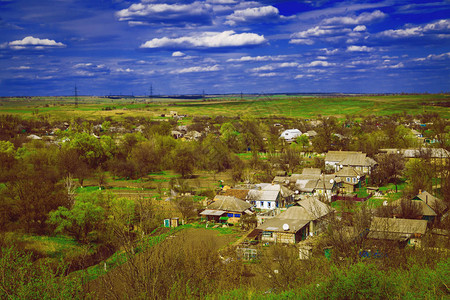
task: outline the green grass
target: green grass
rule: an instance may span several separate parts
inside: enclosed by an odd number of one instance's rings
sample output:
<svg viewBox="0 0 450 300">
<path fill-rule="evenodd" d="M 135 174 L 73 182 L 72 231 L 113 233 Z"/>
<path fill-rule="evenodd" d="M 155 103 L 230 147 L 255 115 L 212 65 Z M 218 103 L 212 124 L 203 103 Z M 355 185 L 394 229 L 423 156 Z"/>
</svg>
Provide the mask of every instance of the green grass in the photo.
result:
<svg viewBox="0 0 450 300">
<path fill-rule="evenodd" d="M 66 236 L 61 235 L 53 236 L 42 236 L 26 234 L 21 237 L 21 240 L 27 243 L 27 247 L 38 251 L 50 257 L 57 258 L 63 257 L 69 253 L 74 253 L 78 252 L 83 251 L 83 246 L 80 244 L 73 238 Z"/>
<path fill-rule="evenodd" d="M 135 99 L 110 99 L 91 97 L 80 97 L 78 108 L 73 105 L 74 101 L 71 97 L 66 98 L 56 97 L 42 97 L 30 99 L 8 98 L 3 99 L 0 108 L 0 114 L 19 114 L 26 118 L 36 117 L 36 109 L 39 115 L 46 115 L 52 120 L 69 120 L 76 117 L 91 119 L 102 117 L 110 117 L 119 121 L 129 117 L 147 117 L 159 119 L 162 113 L 168 113 L 172 110 L 189 116 L 202 115 L 215 116 L 220 115 L 233 117 L 237 115 L 245 116 L 270 117 L 315 118 L 319 115 L 343 117 L 347 115 L 359 116 L 374 115 L 390 115 L 404 112 L 415 115 L 425 112 L 437 112 L 445 118 L 450 118 L 450 108 L 432 105 L 436 102 L 450 102 L 450 95 L 435 94 L 431 95 L 394 95 L 368 96 L 364 95 L 340 97 L 317 97 L 297 95 L 276 95 L 268 97 L 254 97 L 248 96 L 242 100 L 224 96 L 210 101 L 192 100 L 156 99 L 151 103 L 145 103 L 141 100 Z M 107 107 L 116 107 L 111 110 L 103 110 Z M 182 123 L 187 124 L 191 120 L 185 119 Z"/>
</svg>

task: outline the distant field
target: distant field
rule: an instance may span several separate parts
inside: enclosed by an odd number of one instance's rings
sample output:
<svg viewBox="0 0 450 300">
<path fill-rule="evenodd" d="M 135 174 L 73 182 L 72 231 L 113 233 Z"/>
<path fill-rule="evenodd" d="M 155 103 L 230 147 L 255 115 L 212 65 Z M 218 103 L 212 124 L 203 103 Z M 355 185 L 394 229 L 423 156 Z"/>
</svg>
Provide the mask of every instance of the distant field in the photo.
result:
<svg viewBox="0 0 450 300">
<path fill-rule="evenodd" d="M 110 117 L 119 120 L 128 117 L 143 117 L 160 118 L 162 114 L 167 114 L 171 111 L 175 111 L 179 114 L 215 116 L 219 115 L 230 116 L 241 116 L 268 117 L 272 116 L 300 118 L 314 118 L 320 115 L 342 117 L 346 115 L 361 116 L 372 115 L 387 115 L 404 112 L 415 115 L 426 112 L 435 112 L 440 114 L 445 118 L 450 118 L 450 95 L 444 94 L 434 94 L 430 95 L 408 95 L 368 96 L 364 95 L 352 96 L 332 96 L 326 97 L 285 95 L 257 97 L 217 97 L 204 100 L 200 99 L 189 99 L 185 100 L 164 98 L 152 99 L 114 99 L 90 97 L 79 97 L 78 106 L 74 106 L 75 100 L 71 97 L 39 97 L 26 99 L 22 98 L 0 98 L 0 114 L 19 114 L 25 117 L 39 116 L 55 120 L 65 120 L 77 117 L 92 119 L 100 117 Z"/>
</svg>

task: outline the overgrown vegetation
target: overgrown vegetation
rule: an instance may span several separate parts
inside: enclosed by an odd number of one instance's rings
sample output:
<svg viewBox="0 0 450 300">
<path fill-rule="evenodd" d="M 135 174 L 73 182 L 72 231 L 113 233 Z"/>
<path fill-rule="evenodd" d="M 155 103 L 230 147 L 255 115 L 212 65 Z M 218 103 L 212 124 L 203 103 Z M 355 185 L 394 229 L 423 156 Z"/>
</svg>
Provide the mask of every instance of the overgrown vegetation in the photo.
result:
<svg viewBox="0 0 450 300">
<path fill-rule="evenodd" d="M 449 262 L 447 252 L 395 251 L 380 259 L 362 259 L 358 254 L 364 242 L 349 242 L 336 234 L 345 234 L 340 230 L 349 224 L 367 230 L 368 211 L 373 210 L 380 216 L 391 216 L 393 212 L 383 208 L 382 203 L 410 197 L 420 190 L 432 191 L 450 203 L 450 174 L 447 162 L 436 162 L 427 151 L 408 161 L 398 154 L 378 154 L 382 148 L 410 148 L 420 146 L 410 129 L 415 129 L 434 142 L 429 148 L 438 147 L 449 149 L 449 110 L 428 105 L 425 113 L 422 104 L 447 99 L 449 95 L 410 95 L 322 99 L 285 97 L 275 100 L 257 100 L 239 101 L 219 99 L 205 103 L 196 101 L 163 103 L 127 103 L 124 99 L 108 104 L 106 99 L 84 99 L 78 107 L 42 100 L 23 103 L 21 99 L 9 99 L 0 110 L 0 298 L 14 299 L 107 297 L 112 298 L 168 298 L 255 299 L 263 297 L 284 298 L 436 298 L 449 296 Z M 379 166 L 369 179 L 371 185 L 381 186 L 382 197 L 367 201 L 370 205 L 335 202 L 342 223 L 335 220 L 310 261 L 299 261 L 297 249 L 286 247 L 270 247 L 261 250 L 260 259 L 251 263 L 240 261 L 230 246 L 241 236 L 256 223 L 255 218 L 248 218 L 234 228 L 204 228 L 206 224 L 186 225 L 179 233 L 161 228 L 164 218 L 178 217 L 186 223 L 197 222 L 198 210 L 225 184 L 270 182 L 278 172 L 298 173 L 305 167 L 319 167 L 325 171 L 322 153 L 331 150 L 363 151 L 378 161 Z M 316 137 L 302 136 L 290 145 L 279 138 L 281 128 L 298 128 L 303 132 L 316 130 Z M 181 119 L 164 116 L 170 110 L 196 115 Z M 406 101 L 417 106 L 407 114 L 398 107 Z M 324 259 L 322 250 L 333 244 L 332 260 Z M 441 229 L 450 229 L 449 221 L 434 225 Z M 186 137 L 176 139 L 171 131 L 182 131 Z M 360 197 L 368 196 L 364 188 L 358 191 Z M 406 209 L 412 217 L 415 209 Z M 188 136 L 195 131 L 195 139 Z"/>
</svg>

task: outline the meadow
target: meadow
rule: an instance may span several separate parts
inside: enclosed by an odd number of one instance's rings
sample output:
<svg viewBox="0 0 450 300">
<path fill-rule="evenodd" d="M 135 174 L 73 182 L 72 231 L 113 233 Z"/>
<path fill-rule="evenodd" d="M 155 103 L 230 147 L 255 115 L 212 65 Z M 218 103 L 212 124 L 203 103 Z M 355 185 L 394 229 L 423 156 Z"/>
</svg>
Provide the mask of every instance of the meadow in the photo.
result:
<svg viewBox="0 0 450 300">
<path fill-rule="evenodd" d="M 438 113 L 445 118 L 450 118 L 450 94 L 423 94 L 421 95 L 353 95 L 343 96 L 339 95 L 305 96 L 282 95 L 258 97 L 247 96 L 242 98 L 225 96 L 201 99 L 190 99 L 156 98 L 151 99 L 139 98 L 132 98 L 114 99 L 95 97 L 80 97 L 76 107 L 74 97 L 1 98 L 0 102 L 0 114 L 18 114 L 25 118 L 38 116 L 57 121 L 70 119 L 76 117 L 87 119 L 110 118 L 120 120 L 129 117 L 148 117 L 154 119 L 158 119 L 172 111 L 176 111 L 179 115 L 198 116 L 226 116 L 230 117 L 241 116 L 267 117 L 304 118 L 315 118 L 320 115 L 344 118 L 348 115 L 359 117 L 371 115 L 388 115 L 405 113 L 414 115 L 426 113 Z"/>
</svg>

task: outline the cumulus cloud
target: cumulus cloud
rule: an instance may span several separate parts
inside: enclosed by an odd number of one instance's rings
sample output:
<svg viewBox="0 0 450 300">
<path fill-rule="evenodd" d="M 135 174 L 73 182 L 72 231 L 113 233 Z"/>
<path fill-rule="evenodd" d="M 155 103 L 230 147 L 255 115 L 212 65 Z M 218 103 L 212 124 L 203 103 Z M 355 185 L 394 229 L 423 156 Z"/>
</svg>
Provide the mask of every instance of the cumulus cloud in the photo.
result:
<svg viewBox="0 0 450 300">
<path fill-rule="evenodd" d="M 186 54 L 180 51 L 176 51 L 172 53 L 172 57 L 182 57 L 186 55 Z"/>
<path fill-rule="evenodd" d="M 238 34 L 233 31 L 225 31 L 223 32 L 207 32 L 194 36 L 188 36 L 176 38 L 170 38 L 166 37 L 160 38 L 155 38 L 142 44 L 139 48 L 171 48 L 175 47 L 182 48 L 209 48 L 232 47 L 251 46 L 263 44 L 267 42 L 263 35 L 259 35 L 254 33 L 242 33 Z"/>
<path fill-rule="evenodd" d="M 379 33 L 377 36 L 392 38 L 396 39 L 403 38 L 419 37 L 423 36 L 427 34 L 435 34 L 439 38 L 450 38 L 450 20 L 440 20 L 425 25 L 394 30 L 387 30 Z"/>
<path fill-rule="evenodd" d="M 334 17 L 324 20 L 324 24 L 335 24 L 352 25 L 356 25 L 360 24 L 373 22 L 382 19 L 386 17 L 386 14 L 379 10 L 377 10 L 370 13 L 365 12 L 365 13 L 360 14 L 359 16 L 341 17 Z"/>
<path fill-rule="evenodd" d="M 211 24 L 211 8 L 203 2 L 196 1 L 188 4 L 168 4 L 164 3 L 158 4 L 152 4 L 136 3 L 125 9 L 116 12 L 116 17 L 121 21 L 128 21 L 130 25 L 150 25 L 154 24 L 165 25 L 178 25 L 183 26 L 187 24 Z"/>
<path fill-rule="evenodd" d="M 13 49 L 39 49 L 37 50 L 48 48 L 58 48 L 65 47 L 66 45 L 60 42 L 56 42 L 55 40 L 45 39 L 36 38 L 32 36 L 28 36 L 21 40 L 18 40 L 7 43 L 7 47 L 8 46 Z"/>
<path fill-rule="evenodd" d="M 321 38 L 325 37 L 325 38 L 329 37 L 334 39 L 340 35 L 349 33 L 352 29 L 344 28 L 336 28 L 332 26 L 316 26 L 306 30 L 292 34 L 289 43 L 294 44 L 301 44 L 310 45 L 314 44 L 314 40 L 310 38 Z"/>
<path fill-rule="evenodd" d="M 366 29 L 367 29 L 365 25 L 360 25 L 356 26 L 353 30 L 353 31 L 358 32 L 366 31 Z"/>
<path fill-rule="evenodd" d="M 335 63 L 331 63 L 327 61 L 326 61 L 316 60 L 318 61 L 313 61 L 313 62 L 302 65 L 304 67 L 328 67 L 337 65 Z"/>
<path fill-rule="evenodd" d="M 228 25 L 234 26 L 238 24 L 253 22 L 272 22 L 280 20 L 279 10 L 275 7 L 271 6 L 262 6 L 264 7 L 245 8 L 247 9 L 237 10 L 232 14 L 226 17 L 227 21 L 224 23 Z"/>
<path fill-rule="evenodd" d="M 264 71 L 269 71 L 274 70 L 274 67 L 270 65 L 265 65 L 267 66 L 256 67 L 258 68 L 254 68 L 251 70 L 255 72 Z"/>
<path fill-rule="evenodd" d="M 370 52 L 375 50 L 374 48 L 365 46 L 361 46 L 351 45 L 353 46 L 348 46 L 346 51 L 349 52 Z"/>
<path fill-rule="evenodd" d="M 171 71 L 170 73 L 173 74 L 193 73 L 204 72 L 209 72 L 218 71 L 222 69 L 217 65 L 213 65 L 215 66 L 210 66 L 202 67 L 198 66 L 180 69 Z"/>
<path fill-rule="evenodd" d="M 307 30 L 295 33 L 290 37 L 294 38 L 302 38 L 315 37 L 334 34 L 336 30 L 330 27 L 316 26 L 315 27 L 307 29 Z"/>
<path fill-rule="evenodd" d="M 331 55 L 335 54 L 339 52 L 339 49 L 333 49 L 331 50 L 327 48 L 323 48 L 319 50 L 326 52 L 324 53 L 327 55 Z"/>
</svg>

